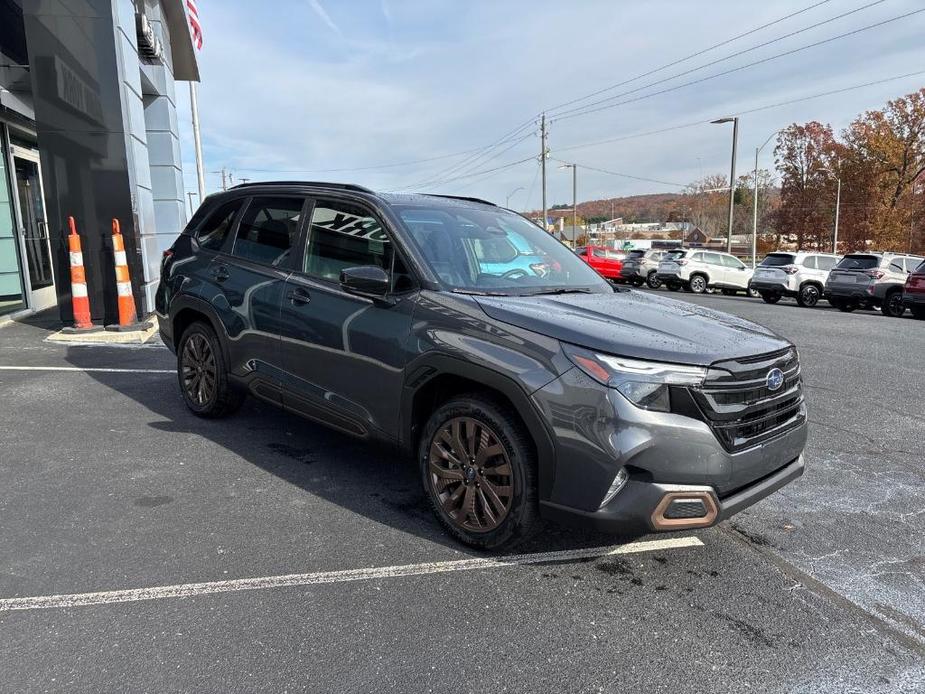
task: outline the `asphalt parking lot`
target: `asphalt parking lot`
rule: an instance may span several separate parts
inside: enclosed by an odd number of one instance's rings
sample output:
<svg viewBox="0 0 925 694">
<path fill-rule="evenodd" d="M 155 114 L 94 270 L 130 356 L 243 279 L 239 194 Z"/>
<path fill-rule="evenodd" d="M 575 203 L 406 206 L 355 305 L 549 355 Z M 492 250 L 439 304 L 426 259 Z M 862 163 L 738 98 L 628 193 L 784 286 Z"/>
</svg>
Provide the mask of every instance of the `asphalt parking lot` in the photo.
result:
<svg viewBox="0 0 925 694">
<path fill-rule="evenodd" d="M 177 388 L 172 355 L 162 346 L 104 348 L 43 343 L 49 327 L 40 320 L 0 328 L 0 481 L 0 689 L 7 691 L 367 691 L 744 692 L 918 692 L 925 688 L 925 371 L 925 323 L 864 312 L 849 314 L 738 297 L 677 295 L 766 324 L 795 342 L 802 357 L 811 425 L 805 477 L 725 524 L 697 533 L 642 538 L 634 543 L 554 527 L 514 558 L 481 558 L 446 538 L 427 509 L 413 469 L 393 452 L 372 448 L 251 400 L 229 420 L 203 422 L 186 411 Z"/>
</svg>

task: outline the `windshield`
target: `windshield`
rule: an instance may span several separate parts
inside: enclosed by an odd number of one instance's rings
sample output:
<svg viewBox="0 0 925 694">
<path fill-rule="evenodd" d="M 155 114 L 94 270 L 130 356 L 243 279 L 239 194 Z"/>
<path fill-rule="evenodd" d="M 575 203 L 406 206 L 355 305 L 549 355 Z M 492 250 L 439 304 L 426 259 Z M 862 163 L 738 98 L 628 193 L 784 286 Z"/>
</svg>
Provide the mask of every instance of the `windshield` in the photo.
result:
<svg viewBox="0 0 925 694">
<path fill-rule="evenodd" d="M 568 248 L 537 226 L 516 214 L 503 210 L 448 206 L 395 206 L 395 210 L 406 226 L 414 243 L 430 267 L 449 289 L 461 292 L 514 295 L 576 291 L 600 293 L 613 291 L 609 284 Z"/>
<path fill-rule="evenodd" d="M 861 269 L 863 270 L 877 268 L 879 264 L 879 258 L 871 255 L 847 255 L 838 264 L 835 268 L 844 270 Z"/>
<path fill-rule="evenodd" d="M 794 263 L 795 256 L 788 254 L 770 254 L 761 261 L 760 265 L 766 267 L 779 267 L 789 265 Z"/>
</svg>

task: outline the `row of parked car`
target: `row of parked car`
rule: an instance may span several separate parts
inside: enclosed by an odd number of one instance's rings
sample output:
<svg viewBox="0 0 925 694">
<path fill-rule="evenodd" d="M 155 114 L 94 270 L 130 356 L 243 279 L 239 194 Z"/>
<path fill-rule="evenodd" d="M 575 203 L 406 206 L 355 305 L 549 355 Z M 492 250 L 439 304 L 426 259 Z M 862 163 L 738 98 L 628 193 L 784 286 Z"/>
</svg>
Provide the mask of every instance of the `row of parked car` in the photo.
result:
<svg viewBox="0 0 925 694">
<path fill-rule="evenodd" d="M 716 251 L 689 248 L 637 250 L 625 252 L 593 246 L 577 248 L 576 253 L 601 274 L 611 280 L 656 289 L 663 286 L 672 291 L 699 293 L 718 290 L 725 294 L 746 293 L 773 305 L 785 297 L 794 298 L 801 307 L 814 307 L 822 298 L 841 311 L 848 312 L 863 308 L 881 310 L 886 316 L 901 317 L 908 308 L 916 318 L 925 319 L 925 258 L 913 255 L 881 252 L 858 252 L 841 256 L 817 252 L 770 252 L 754 271 L 733 255 Z"/>
</svg>

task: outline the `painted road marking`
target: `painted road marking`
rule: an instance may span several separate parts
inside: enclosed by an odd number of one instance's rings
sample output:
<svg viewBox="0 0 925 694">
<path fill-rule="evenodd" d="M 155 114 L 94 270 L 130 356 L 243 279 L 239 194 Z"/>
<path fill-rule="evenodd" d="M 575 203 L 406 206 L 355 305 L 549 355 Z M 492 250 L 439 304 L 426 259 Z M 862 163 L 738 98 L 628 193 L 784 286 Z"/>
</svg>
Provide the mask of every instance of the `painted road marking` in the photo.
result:
<svg viewBox="0 0 925 694">
<path fill-rule="evenodd" d="M 142 373 L 173 374 L 177 373 L 175 369 L 152 369 L 130 368 L 98 368 L 92 367 L 88 368 L 72 367 L 36 366 L 4 366 L 0 365 L 0 371 L 40 371 L 71 372 L 92 373 L 96 372 L 107 373 Z"/>
<path fill-rule="evenodd" d="M 162 586 L 145 588 L 58 595 L 0 599 L 0 612 L 97 605 L 195 596 L 218 593 L 392 578 L 451 572 L 492 569 L 550 562 L 558 562 L 689 547 L 700 547 L 704 544 L 696 537 L 680 537 L 630 543 L 623 545 L 503 556 L 494 558 L 475 558 L 448 561 L 297 574 Z"/>
</svg>

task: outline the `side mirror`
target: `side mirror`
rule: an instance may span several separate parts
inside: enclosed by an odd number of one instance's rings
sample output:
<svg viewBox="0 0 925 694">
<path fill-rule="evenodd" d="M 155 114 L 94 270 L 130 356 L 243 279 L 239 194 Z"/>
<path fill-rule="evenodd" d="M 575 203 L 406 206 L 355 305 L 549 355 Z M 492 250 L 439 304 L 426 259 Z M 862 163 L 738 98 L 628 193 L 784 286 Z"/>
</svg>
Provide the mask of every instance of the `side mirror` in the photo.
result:
<svg viewBox="0 0 925 694">
<path fill-rule="evenodd" d="M 372 297 L 381 297 L 388 293 L 390 286 L 390 281 L 388 273 L 378 266 L 365 266 L 351 267 L 343 269 L 340 274 L 340 285 L 344 290 L 354 294 Z"/>
</svg>

